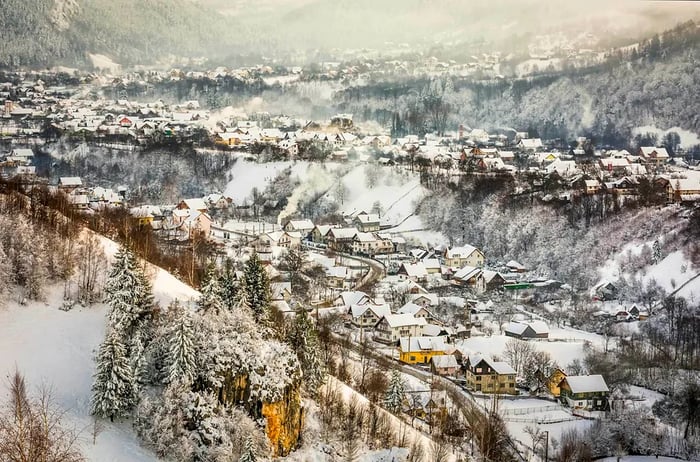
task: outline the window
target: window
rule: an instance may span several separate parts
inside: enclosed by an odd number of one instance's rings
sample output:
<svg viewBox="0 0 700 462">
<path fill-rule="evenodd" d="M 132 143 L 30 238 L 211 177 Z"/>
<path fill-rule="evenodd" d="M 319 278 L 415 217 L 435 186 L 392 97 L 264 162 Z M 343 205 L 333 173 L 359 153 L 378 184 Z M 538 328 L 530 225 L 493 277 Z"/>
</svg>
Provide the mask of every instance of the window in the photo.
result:
<svg viewBox="0 0 700 462">
<path fill-rule="evenodd" d="M 409 357 L 410 362 L 411 361 L 415 361 L 416 359 L 416 357 L 412 355 Z"/>
<path fill-rule="evenodd" d="M 482 368 L 476 368 L 476 373 L 482 373 Z"/>
<path fill-rule="evenodd" d="M 482 377 L 480 376 L 476 376 L 476 381 L 481 381 Z"/>
</svg>

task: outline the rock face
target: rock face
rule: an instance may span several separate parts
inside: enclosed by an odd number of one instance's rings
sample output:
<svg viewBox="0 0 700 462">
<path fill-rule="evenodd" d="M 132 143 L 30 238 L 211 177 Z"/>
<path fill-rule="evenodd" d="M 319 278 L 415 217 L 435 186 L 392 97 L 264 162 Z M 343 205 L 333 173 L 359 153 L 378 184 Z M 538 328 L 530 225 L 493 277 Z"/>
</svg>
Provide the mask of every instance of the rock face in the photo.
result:
<svg viewBox="0 0 700 462">
<path fill-rule="evenodd" d="M 224 385 L 219 391 L 219 401 L 230 406 L 243 404 L 255 418 L 265 417 L 266 423 L 265 431 L 271 446 L 274 457 L 282 457 L 287 455 L 299 445 L 304 418 L 304 411 L 301 398 L 300 383 L 298 382 L 286 388 L 280 401 L 268 402 L 256 400 L 251 397 L 249 380 L 246 375 L 227 376 Z"/>
<path fill-rule="evenodd" d="M 262 408 L 262 414 L 266 420 L 266 434 L 270 442 L 273 453 L 273 457 L 281 457 L 287 455 L 298 446 L 304 417 L 304 411 L 301 400 L 300 392 L 298 387 L 287 389 L 282 400 L 274 403 L 263 403 Z"/>
</svg>

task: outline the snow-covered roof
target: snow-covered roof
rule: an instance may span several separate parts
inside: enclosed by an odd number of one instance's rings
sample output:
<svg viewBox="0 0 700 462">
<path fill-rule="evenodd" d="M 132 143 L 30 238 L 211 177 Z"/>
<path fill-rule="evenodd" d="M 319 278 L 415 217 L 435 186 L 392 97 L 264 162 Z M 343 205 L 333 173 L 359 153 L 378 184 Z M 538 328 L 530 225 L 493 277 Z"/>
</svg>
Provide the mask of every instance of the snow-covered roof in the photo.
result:
<svg viewBox="0 0 700 462">
<path fill-rule="evenodd" d="M 310 220 L 306 219 L 308 220 L 290 220 L 287 224 L 291 225 L 292 230 L 312 230 L 314 227 L 314 223 Z"/>
<path fill-rule="evenodd" d="M 455 355 L 439 355 L 437 356 L 432 356 L 431 360 L 433 364 L 436 368 L 458 368 L 459 366 L 456 359 Z"/>
<path fill-rule="evenodd" d="M 446 250 L 445 255 L 446 258 L 466 258 L 472 254 L 473 252 L 478 250 L 474 246 L 468 245 L 458 247 L 454 247 Z"/>
<path fill-rule="evenodd" d="M 664 147 L 640 147 L 641 152 L 644 157 L 648 157 L 660 159 L 666 159 L 670 156 L 667 151 Z"/>
<path fill-rule="evenodd" d="M 523 265 L 518 262 L 514 260 L 510 260 L 507 264 L 506 262 L 506 267 L 516 270 L 524 270 L 526 269 Z"/>
<path fill-rule="evenodd" d="M 429 301 L 429 305 L 434 306 L 438 305 L 439 301 L 439 298 L 437 294 L 428 294 L 423 293 L 419 294 L 407 294 L 407 297 L 409 301 L 414 302 L 419 299 L 424 298 L 428 300 Z"/>
<path fill-rule="evenodd" d="M 59 180 L 59 184 L 62 186 L 82 186 L 82 181 L 80 177 L 61 177 Z"/>
<path fill-rule="evenodd" d="M 468 280 L 472 278 L 481 274 L 481 269 L 479 268 L 467 265 L 461 269 L 456 272 L 453 277 L 454 279 L 463 280 Z"/>
<path fill-rule="evenodd" d="M 352 239 L 358 232 L 356 228 L 332 228 L 327 231 L 326 235 L 332 235 L 336 239 Z"/>
<path fill-rule="evenodd" d="M 423 326 L 427 324 L 427 321 L 423 318 L 416 318 L 413 314 L 407 313 L 409 314 L 390 314 L 383 316 L 389 326 L 392 328 L 407 326 Z"/>
<path fill-rule="evenodd" d="M 569 387 L 573 393 L 607 392 L 610 391 L 602 375 L 589 375 L 587 376 L 568 376 L 564 379 L 568 383 Z"/>
<path fill-rule="evenodd" d="M 400 347 L 402 352 L 434 351 L 446 351 L 447 347 L 445 340 L 445 337 L 400 337 Z"/>
<path fill-rule="evenodd" d="M 406 272 L 409 277 L 413 277 L 420 278 L 427 277 L 427 271 L 423 263 L 419 262 L 417 263 L 406 263 L 402 264 L 402 266 Z"/>
<path fill-rule="evenodd" d="M 420 311 L 424 309 L 423 307 L 415 304 L 411 302 L 408 302 L 400 308 L 397 312 L 399 314 L 410 314 L 414 315 L 418 313 Z"/>
<path fill-rule="evenodd" d="M 528 326 L 527 324 L 518 322 L 511 322 L 505 327 L 504 331 L 508 333 L 511 333 L 517 335 L 521 335 L 524 333 Z"/>
<path fill-rule="evenodd" d="M 339 294 L 338 299 L 340 299 L 342 306 L 348 307 L 352 305 L 359 304 L 365 304 L 371 301 L 370 297 L 365 293 L 361 291 L 347 291 Z"/>
<path fill-rule="evenodd" d="M 362 316 L 369 310 L 376 316 L 380 318 L 384 316 L 391 315 L 391 311 L 388 305 L 363 304 L 361 305 L 352 305 L 350 308 L 350 313 L 353 318 L 357 318 Z"/>
<path fill-rule="evenodd" d="M 359 222 L 363 224 L 372 223 L 379 223 L 380 219 L 379 215 L 375 214 L 361 214 L 355 217 L 355 219 L 359 221 Z"/>
<path fill-rule="evenodd" d="M 183 201 L 187 208 L 191 209 L 192 210 L 207 210 L 208 208 L 206 204 L 203 199 L 199 198 L 193 198 L 191 199 L 184 199 Z"/>
</svg>

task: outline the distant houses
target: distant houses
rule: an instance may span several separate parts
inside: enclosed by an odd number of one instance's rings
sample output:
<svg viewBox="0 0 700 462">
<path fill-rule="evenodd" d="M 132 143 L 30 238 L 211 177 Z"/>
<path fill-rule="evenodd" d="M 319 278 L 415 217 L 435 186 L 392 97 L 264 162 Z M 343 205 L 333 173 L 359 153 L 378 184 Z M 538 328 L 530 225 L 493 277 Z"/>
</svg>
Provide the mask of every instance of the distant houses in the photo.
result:
<svg viewBox="0 0 700 462">
<path fill-rule="evenodd" d="M 549 337 L 549 329 L 547 325 L 544 321 L 533 321 L 529 322 L 512 322 L 507 325 L 504 330 L 504 334 L 509 337 L 517 338 L 522 340 L 531 339 L 545 339 Z"/>
</svg>

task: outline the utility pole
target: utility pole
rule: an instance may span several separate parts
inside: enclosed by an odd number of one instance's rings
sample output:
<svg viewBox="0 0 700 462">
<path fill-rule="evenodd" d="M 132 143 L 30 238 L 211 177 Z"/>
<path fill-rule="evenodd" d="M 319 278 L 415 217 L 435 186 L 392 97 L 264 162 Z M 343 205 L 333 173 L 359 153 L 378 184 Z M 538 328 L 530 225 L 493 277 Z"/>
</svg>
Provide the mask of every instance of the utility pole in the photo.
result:
<svg viewBox="0 0 700 462">
<path fill-rule="evenodd" d="M 548 462 L 548 458 L 549 440 L 549 431 L 547 430 L 544 431 L 545 439 L 545 462 Z"/>
</svg>

